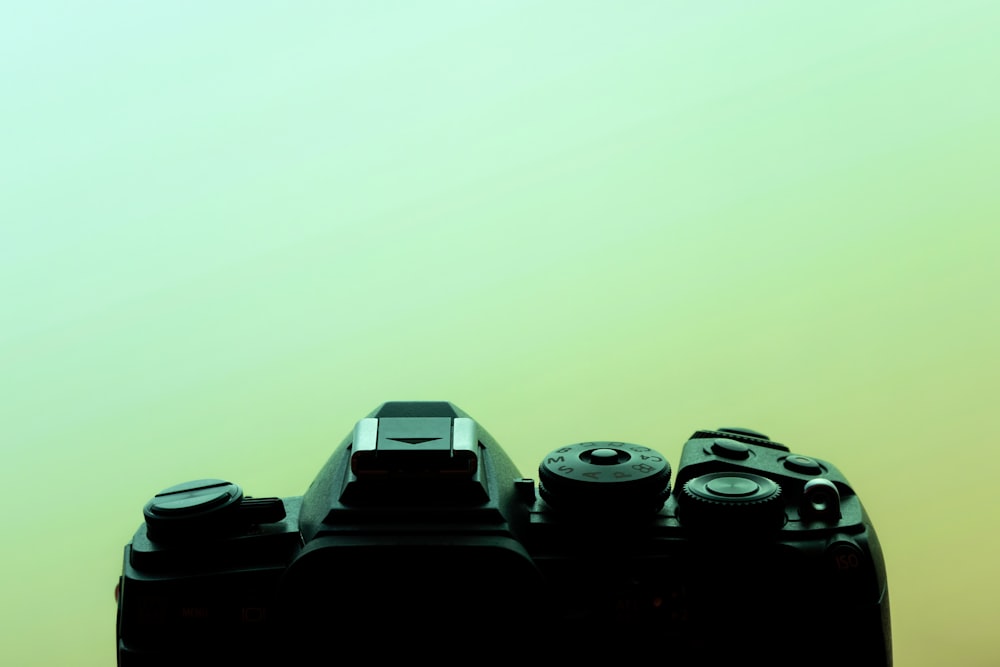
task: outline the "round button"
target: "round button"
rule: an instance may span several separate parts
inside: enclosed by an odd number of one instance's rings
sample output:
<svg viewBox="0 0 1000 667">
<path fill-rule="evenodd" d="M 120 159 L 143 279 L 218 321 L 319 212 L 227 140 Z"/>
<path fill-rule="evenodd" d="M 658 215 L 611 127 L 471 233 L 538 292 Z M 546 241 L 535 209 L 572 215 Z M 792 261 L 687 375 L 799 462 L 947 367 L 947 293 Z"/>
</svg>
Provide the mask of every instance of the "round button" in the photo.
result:
<svg viewBox="0 0 1000 667">
<path fill-rule="evenodd" d="M 711 527 L 737 531 L 764 528 L 778 528 L 785 522 L 784 507 L 781 502 L 781 487 L 771 479 L 755 474 L 738 471 L 727 471 L 706 474 L 687 481 L 678 497 L 679 507 L 679 518 L 685 526 L 706 528 Z"/>
<path fill-rule="evenodd" d="M 785 468 L 799 473 L 813 475 L 822 473 L 822 468 L 816 460 L 805 456 L 797 455 L 790 455 L 785 459 L 783 464 Z"/>
<path fill-rule="evenodd" d="M 539 465 L 539 492 L 543 499 L 554 508 L 568 510 L 584 510 L 593 512 L 631 510 L 658 511 L 669 494 L 670 466 L 663 454 L 644 446 L 622 442 L 601 441 L 572 444 L 550 452 Z"/>
<path fill-rule="evenodd" d="M 711 452 L 716 455 L 727 459 L 736 460 L 744 460 L 750 457 L 751 453 L 750 447 L 745 444 L 729 438 L 716 438 L 712 443 L 711 448 Z"/>
<path fill-rule="evenodd" d="M 871 590 L 875 580 L 870 560 L 856 543 L 841 539 L 834 542 L 828 546 L 825 553 L 830 573 L 835 578 L 838 594 L 844 599 L 849 597 L 857 599 L 869 596 L 876 591 Z"/>
<path fill-rule="evenodd" d="M 752 479 L 740 476 L 715 477 L 704 485 L 704 489 L 716 496 L 727 498 L 743 498 L 754 495 L 760 492 L 761 488 L 759 484 Z"/>
<path fill-rule="evenodd" d="M 628 454 L 618 450 L 607 448 L 598 448 L 581 454 L 581 459 L 593 464 L 600 465 L 616 465 L 624 459 L 628 461 Z"/>
</svg>

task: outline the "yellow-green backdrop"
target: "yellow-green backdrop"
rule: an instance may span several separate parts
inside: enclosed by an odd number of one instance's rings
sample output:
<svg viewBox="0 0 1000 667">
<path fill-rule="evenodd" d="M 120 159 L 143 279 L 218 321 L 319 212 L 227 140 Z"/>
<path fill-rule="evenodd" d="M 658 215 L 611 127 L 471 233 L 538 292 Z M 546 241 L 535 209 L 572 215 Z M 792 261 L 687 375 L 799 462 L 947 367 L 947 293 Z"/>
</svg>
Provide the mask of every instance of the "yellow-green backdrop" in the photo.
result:
<svg viewBox="0 0 1000 667">
<path fill-rule="evenodd" d="M 897 665 L 998 665 L 997 375 L 1000 10 L 996 2 L 646 2 L 144 3 L 63 1 L 6 7 L 0 14 L 0 403 L 2 520 L 0 663 L 14 665 L 114 665 L 114 587 L 122 554 L 150 494 L 181 480 L 209 476 L 230 478 L 252 495 L 299 495 L 353 422 L 385 399 L 450 399 L 476 417 L 508 448 L 526 476 L 549 448 L 583 439 L 621 438 L 653 446 L 676 461 L 683 441 L 696 428 L 735 424 L 753 427 L 842 467 L 868 505 L 888 554 Z"/>
</svg>

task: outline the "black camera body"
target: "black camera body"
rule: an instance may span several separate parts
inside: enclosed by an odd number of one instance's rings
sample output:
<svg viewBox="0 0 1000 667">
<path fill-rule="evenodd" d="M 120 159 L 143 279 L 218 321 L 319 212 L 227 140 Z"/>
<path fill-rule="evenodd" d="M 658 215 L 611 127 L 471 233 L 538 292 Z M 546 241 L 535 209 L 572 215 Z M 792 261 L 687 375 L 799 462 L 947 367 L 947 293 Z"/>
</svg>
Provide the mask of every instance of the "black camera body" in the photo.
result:
<svg viewBox="0 0 1000 667">
<path fill-rule="evenodd" d="M 272 665 L 327 656 L 425 657 L 448 663 L 530 656 L 543 659 L 652 658 L 669 665 L 720 664 L 751 658 L 773 665 L 892 665 L 886 569 L 876 533 L 859 499 L 842 474 L 828 462 L 797 454 L 759 432 L 741 428 L 698 431 L 685 443 L 672 488 L 668 459 L 643 445 L 607 441 L 572 444 L 543 457 L 536 481 L 523 478 L 495 440 L 469 416 L 448 402 L 388 402 L 358 422 L 301 498 L 250 498 L 235 484 L 213 478 L 189 482 L 161 491 L 145 505 L 144 522 L 126 548 L 118 592 L 117 645 L 119 666 L 215 664 Z"/>
</svg>

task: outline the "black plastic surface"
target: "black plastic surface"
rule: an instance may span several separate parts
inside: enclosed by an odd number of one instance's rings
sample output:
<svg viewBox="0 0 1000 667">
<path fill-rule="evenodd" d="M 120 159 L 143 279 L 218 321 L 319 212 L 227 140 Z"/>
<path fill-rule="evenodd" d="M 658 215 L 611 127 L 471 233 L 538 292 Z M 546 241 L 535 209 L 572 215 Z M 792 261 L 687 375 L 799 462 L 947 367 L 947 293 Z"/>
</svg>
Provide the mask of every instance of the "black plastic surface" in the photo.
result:
<svg viewBox="0 0 1000 667">
<path fill-rule="evenodd" d="M 699 430 L 683 445 L 672 486 L 670 464 L 663 454 L 641 445 L 603 440 L 559 447 L 541 458 L 538 486 L 523 477 L 489 433 L 450 402 L 385 402 L 364 419 L 334 450 L 302 497 L 245 498 L 238 486 L 218 479 L 187 482 L 158 493 L 144 509 L 144 521 L 124 550 L 116 633 L 118 663 L 125 666 L 237 664 L 254 667 L 341 660 L 350 655 L 378 661 L 434 660 L 434 664 L 464 664 L 485 659 L 515 659 L 532 639 L 530 660 L 548 662 L 638 661 L 683 665 L 745 664 L 884 667 L 892 663 L 888 586 L 881 546 L 857 493 L 833 463 L 797 453 L 751 429 Z M 370 468 L 352 468 L 352 457 L 362 436 Z"/>
</svg>

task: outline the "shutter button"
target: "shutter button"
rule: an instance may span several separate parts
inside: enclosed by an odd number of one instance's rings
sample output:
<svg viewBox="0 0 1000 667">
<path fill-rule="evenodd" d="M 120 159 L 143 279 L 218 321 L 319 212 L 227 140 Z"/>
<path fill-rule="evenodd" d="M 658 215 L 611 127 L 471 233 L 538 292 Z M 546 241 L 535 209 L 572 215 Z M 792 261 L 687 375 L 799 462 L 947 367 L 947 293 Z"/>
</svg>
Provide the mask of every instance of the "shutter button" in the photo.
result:
<svg viewBox="0 0 1000 667">
<path fill-rule="evenodd" d="M 749 446 L 745 444 L 729 438 L 715 438 L 711 446 L 711 452 L 720 457 L 732 460 L 744 460 L 749 458 L 751 454 L 751 450 Z"/>
</svg>

